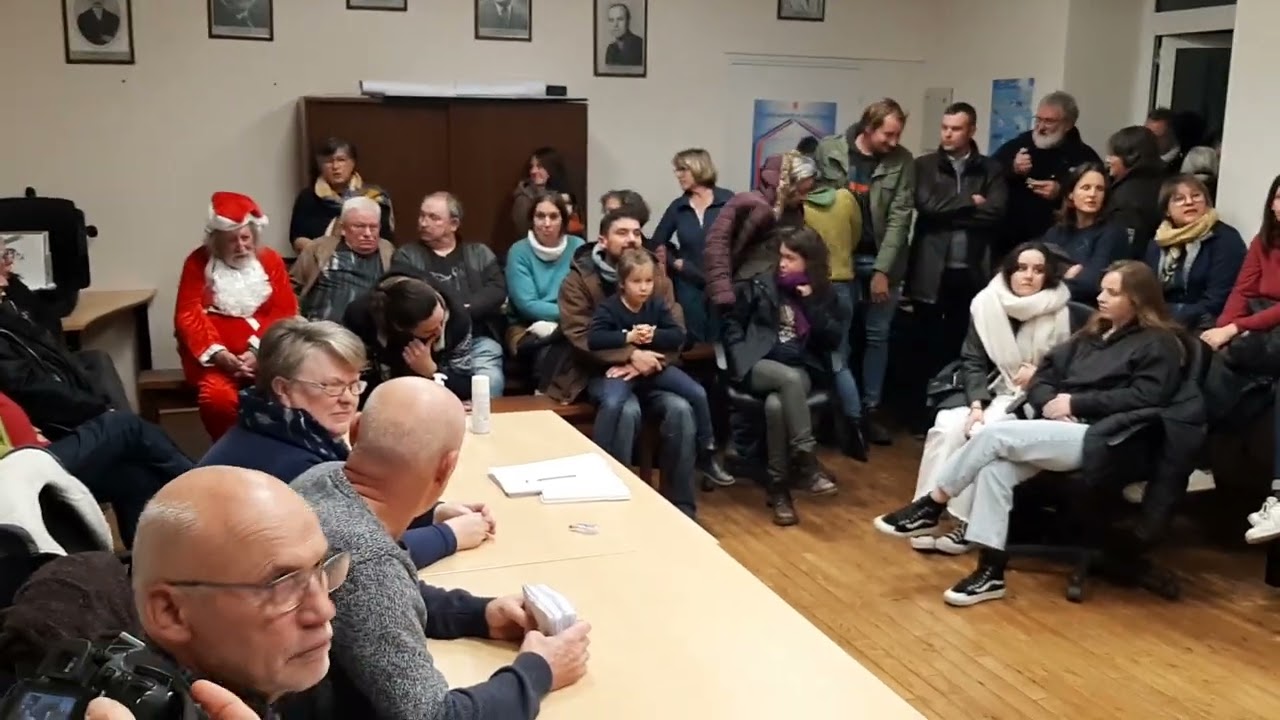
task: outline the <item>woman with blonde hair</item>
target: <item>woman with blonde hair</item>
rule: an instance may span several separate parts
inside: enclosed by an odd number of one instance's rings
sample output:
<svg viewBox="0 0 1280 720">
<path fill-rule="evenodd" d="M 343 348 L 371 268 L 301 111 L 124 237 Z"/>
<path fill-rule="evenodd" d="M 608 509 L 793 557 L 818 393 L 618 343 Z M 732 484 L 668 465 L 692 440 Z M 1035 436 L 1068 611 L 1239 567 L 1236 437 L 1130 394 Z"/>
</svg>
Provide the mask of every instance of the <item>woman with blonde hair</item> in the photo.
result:
<svg viewBox="0 0 1280 720">
<path fill-rule="evenodd" d="M 1006 544 L 1014 487 L 1042 472 L 1071 472 L 1084 467 L 1086 434 L 1103 439 L 1115 437 L 1135 424 L 1172 413 L 1181 382 L 1185 352 L 1178 323 L 1173 320 L 1153 271 L 1140 261 L 1125 260 L 1113 264 L 1102 279 L 1097 311 L 1080 331 L 1048 354 L 1038 366 L 1023 402 L 1011 405 L 1009 411 L 1016 416 L 1033 415 L 1035 419 L 1014 419 L 991 425 L 973 436 L 940 470 L 936 487 L 904 507 L 874 519 L 876 529 L 901 538 L 929 534 L 937 527 L 948 502 L 972 486 L 973 502 L 964 539 L 983 548 L 976 570 L 943 594 L 947 604 L 966 606 L 1005 596 Z M 1203 406 L 1199 407 L 1200 416 L 1184 418 L 1189 424 L 1203 423 Z"/>
<path fill-rule="evenodd" d="M 684 310 L 688 343 L 710 341 L 719 338 L 717 318 L 709 310 L 705 297 L 705 278 L 703 260 L 707 229 L 711 227 L 725 205 L 734 195 L 731 191 L 717 185 L 717 171 L 709 153 L 699 147 L 679 151 L 672 159 L 673 170 L 682 194 L 670 203 L 664 212 L 651 239 L 652 245 L 665 246 L 668 272 L 673 281 L 677 301 Z"/>
</svg>

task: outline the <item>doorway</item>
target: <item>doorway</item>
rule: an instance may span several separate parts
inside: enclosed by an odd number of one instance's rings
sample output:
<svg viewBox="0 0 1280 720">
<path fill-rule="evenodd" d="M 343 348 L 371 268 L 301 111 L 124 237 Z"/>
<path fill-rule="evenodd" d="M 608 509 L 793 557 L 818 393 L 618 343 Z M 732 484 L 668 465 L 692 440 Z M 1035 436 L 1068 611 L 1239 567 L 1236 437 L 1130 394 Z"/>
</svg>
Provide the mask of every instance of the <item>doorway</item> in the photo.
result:
<svg viewBox="0 0 1280 720">
<path fill-rule="evenodd" d="M 1152 102 L 1152 107 L 1167 107 L 1176 112 L 1194 112 L 1204 119 L 1207 135 L 1220 138 L 1224 121 L 1232 42 L 1232 32 L 1211 32 L 1160 36 L 1155 61 L 1156 68 Z"/>
</svg>

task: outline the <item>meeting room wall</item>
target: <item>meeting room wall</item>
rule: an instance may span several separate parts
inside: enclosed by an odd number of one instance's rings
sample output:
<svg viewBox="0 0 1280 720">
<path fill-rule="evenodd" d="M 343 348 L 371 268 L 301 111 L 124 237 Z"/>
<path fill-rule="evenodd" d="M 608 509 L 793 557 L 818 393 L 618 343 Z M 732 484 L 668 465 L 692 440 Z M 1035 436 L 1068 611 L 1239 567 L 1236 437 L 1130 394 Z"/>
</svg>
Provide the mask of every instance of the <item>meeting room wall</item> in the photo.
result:
<svg viewBox="0 0 1280 720">
<path fill-rule="evenodd" d="M 1280 4 L 1272 0 L 1239 0 L 1237 5 L 1227 97 L 1227 109 L 1222 141 L 1217 205 L 1222 218 L 1236 227 L 1247 241 L 1259 230 L 1267 191 L 1273 179 L 1280 171 L 1280 145 L 1275 142 L 1275 119 L 1280 113 L 1280 97 L 1276 94 L 1275 68 L 1280 65 L 1280 48 L 1275 41 L 1275 29 L 1280 23 Z"/>
<path fill-rule="evenodd" d="M 59 1 L 5 0 L 0 10 L 0 94 L 6 102 L 0 128 L 5 147 L 0 166 L 0 195 L 18 194 L 29 184 L 44 194 L 73 198 L 102 231 L 91 247 L 95 288 L 156 287 L 159 291 L 151 315 L 157 367 L 175 366 L 171 316 L 181 258 L 200 241 L 210 192 L 221 189 L 243 190 L 258 199 L 272 219 L 266 234 L 269 244 L 283 249 L 292 199 L 299 188 L 296 99 L 307 94 L 354 93 L 361 79 L 423 82 L 537 80 L 568 85 L 570 94 L 590 100 L 589 200 L 610 188 L 626 186 L 640 190 L 659 211 L 677 193 L 668 160 L 680 148 L 703 145 L 716 157 L 748 152 L 724 142 L 727 52 L 743 52 L 921 61 L 933 40 L 934 0 L 845 0 L 827 3 L 825 23 L 778 21 L 775 0 L 649 0 L 647 78 L 593 77 L 592 4 L 586 0 L 534 0 L 531 42 L 475 41 L 471 0 L 408 0 L 409 12 L 350 11 L 343 0 L 275 0 L 274 42 L 208 39 L 204 1 L 132 0 L 135 65 L 65 65 Z M 922 100 L 902 98 L 911 110 Z"/>
</svg>

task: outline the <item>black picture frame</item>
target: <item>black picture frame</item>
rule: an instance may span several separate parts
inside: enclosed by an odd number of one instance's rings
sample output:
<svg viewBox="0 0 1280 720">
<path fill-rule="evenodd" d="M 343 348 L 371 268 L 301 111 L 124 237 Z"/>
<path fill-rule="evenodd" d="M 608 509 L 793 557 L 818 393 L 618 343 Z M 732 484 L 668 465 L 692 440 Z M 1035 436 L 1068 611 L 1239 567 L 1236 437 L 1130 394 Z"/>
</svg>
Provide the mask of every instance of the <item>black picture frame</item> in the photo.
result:
<svg viewBox="0 0 1280 720">
<path fill-rule="evenodd" d="M 787 6 L 796 0 L 777 0 L 777 20 L 812 22 L 825 22 L 825 4 L 826 0 L 808 0 L 817 3 L 816 13 L 812 11 L 800 11 Z"/>
<path fill-rule="evenodd" d="M 595 77 L 647 78 L 648 44 L 648 0 L 594 0 L 593 25 L 593 72 Z M 615 18 L 614 7 L 626 8 L 624 37 L 629 36 L 635 40 L 612 38 L 610 28 Z M 639 63 L 631 62 L 638 42 Z M 611 56 L 615 58 L 622 57 L 626 62 L 609 62 Z M 640 17 L 636 18 L 638 8 Z"/>
<path fill-rule="evenodd" d="M 351 10 L 386 11 L 397 12 L 407 12 L 408 0 L 346 0 L 346 9 Z"/>
<path fill-rule="evenodd" d="M 510 15 L 514 15 L 516 20 L 524 19 L 523 30 L 518 22 L 514 27 L 499 27 L 495 25 L 497 16 L 495 0 L 474 0 L 473 6 L 474 28 L 474 40 L 484 40 L 532 42 L 533 12 L 534 0 L 510 0 L 511 8 Z M 483 24 L 486 20 L 491 24 Z"/>
<path fill-rule="evenodd" d="M 274 0 L 207 0 L 208 35 L 209 39 L 224 39 L 272 42 L 274 38 Z M 247 3 L 243 15 L 234 15 L 238 22 L 232 23 L 216 24 L 221 14 L 225 20 L 229 13 L 236 13 L 232 5 L 241 2 Z M 246 25 L 238 24 L 242 16 Z M 265 19 L 265 27 L 261 26 Z"/>
<path fill-rule="evenodd" d="M 105 18 L 108 14 L 114 18 L 114 30 L 109 33 L 100 25 L 89 27 L 82 25 L 81 14 L 92 10 L 92 0 L 62 0 L 61 10 L 64 33 L 64 59 L 66 64 L 134 65 L 136 60 L 132 22 L 132 0 L 102 0 Z M 122 39 L 126 42 L 126 48 L 110 48 Z"/>
</svg>

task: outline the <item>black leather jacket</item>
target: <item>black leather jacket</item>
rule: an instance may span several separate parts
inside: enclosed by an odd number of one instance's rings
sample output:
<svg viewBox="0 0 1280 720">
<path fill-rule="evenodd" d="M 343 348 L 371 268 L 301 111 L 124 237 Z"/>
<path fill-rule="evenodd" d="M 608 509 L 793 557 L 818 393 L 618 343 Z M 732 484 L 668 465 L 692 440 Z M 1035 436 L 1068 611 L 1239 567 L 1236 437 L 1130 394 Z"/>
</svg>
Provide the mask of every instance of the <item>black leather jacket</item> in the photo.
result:
<svg viewBox="0 0 1280 720">
<path fill-rule="evenodd" d="M 907 276 L 907 296 L 918 302 L 936 302 L 941 278 L 946 266 L 948 248 L 956 231 L 963 230 L 968 238 L 966 264 L 974 278 L 974 287 L 983 287 L 989 278 L 989 248 L 1007 210 L 1008 192 L 1002 169 L 996 161 L 980 154 L 973 143 L 959 178 L 948 155 L 941 150 L 915 159 L 916 182 L 915 191 L 916 218 L 914 238 L 910 246 Z M 986 200 L 979 206 L 971 198 L 979 194 Z"/>
</svg>

